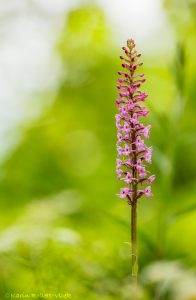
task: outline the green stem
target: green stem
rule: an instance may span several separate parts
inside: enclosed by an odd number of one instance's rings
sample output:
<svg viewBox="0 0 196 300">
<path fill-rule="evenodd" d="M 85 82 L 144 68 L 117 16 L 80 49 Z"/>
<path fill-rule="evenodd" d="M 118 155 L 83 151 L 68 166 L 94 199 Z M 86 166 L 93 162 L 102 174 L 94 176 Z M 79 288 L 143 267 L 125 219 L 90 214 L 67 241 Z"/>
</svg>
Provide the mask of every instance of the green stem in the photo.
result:
<svg viewBox="0 0 196 300">
<path fill-rule="evenodd" d="M 133 287 L 135 291 L 135 296 L 133 300 L 137 300 L 137 294 L 136 296 L 137 290 L 137 277 L 138 273 L 137 244 L 137 182 L 133 181 L 132 184 L 133 193 L 131 207 L 131 274 Z M 135 143 L 136 139 L 135 133 L 133 131 L 132 137 L 132 141 L 133 159 L 133 163 L 135 166 L 137 162 L 136 151 L 136 147 Z M 138 170 L 134 167 L 132 171 L 133 178 L 137 178 L 138 176 L 137 171 Z"/>
<path fill-rule="evenodd" d="M 137 202 L 133 202 L 131 208 L 131 260 L 132 258 L 131 272 L 132 282 L 134 286 L 137 286 L 137 278 L 138 270 L 137 253 Z"/>
</svg>

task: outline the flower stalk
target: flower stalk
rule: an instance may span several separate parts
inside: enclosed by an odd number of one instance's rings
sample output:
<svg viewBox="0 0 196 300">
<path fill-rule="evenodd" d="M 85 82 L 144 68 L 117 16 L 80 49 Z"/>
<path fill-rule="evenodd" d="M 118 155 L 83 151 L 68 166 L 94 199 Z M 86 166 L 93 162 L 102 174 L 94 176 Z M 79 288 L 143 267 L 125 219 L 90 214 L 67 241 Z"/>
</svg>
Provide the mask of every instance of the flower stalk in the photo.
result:
<svg viewBox="0 0 196 300">
<path fill-rule="evenodd" d="M 154 175 L 149 176 L 149 172 L 146 167 L 146 165 L 151 163 L 152 147 L 147 147 L 143 139 L 148 139 L 151 126 L 142 124 L 140 120 L 141 117 L 146 117 L 149 112 L 143 103 L 148 96 L 144 91 L 141 91 L 141 86 L 145 81 L 144 74 L 136 73 L 139 68 L 143 63 L 138 61 L 141 56 L 142 55 L 135 50 L 135 43 L 131 38 L 127 42 L 127 47 L 122 48 L 126 56 L 120 56 L 120 59 L 123 61 L 122 66 L 125 71 L 120 71 L 117 73 L 123 77 L 118 78 L 119 99 L 116 100 L 119 112 L 116 116 L 117 138 L 118 136 L 117 147 L 118 155 L 116 172 L 117 170 L 118 179 L 124 181 L 125 187 L 121 188 L 120 193 L 118 196 L 123 199 L 126 199 L 128 204 L 131 205 L 131 252 L 132 264 L 131 271 L 132 281 L 134 285 L 137 283 L 138 263 L 137 252 L 137 206 L 139 198 L 143 196 L 150 197 L 152 196 L 151 189 L 151 185 L 155 178 Z"/>
</svg>

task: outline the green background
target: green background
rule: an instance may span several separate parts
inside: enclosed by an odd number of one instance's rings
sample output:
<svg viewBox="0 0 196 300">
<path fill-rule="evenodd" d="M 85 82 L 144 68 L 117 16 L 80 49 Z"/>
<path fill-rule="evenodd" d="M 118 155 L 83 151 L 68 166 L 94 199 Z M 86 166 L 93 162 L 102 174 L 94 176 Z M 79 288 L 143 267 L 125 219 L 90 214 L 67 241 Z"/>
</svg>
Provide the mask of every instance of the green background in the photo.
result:
<svg viewBox="0 0 196 300">
<path fill-rule="evenodd" d="M 115 196 L 121 187 L 115 174 L 116 140 L 115 115 L 117 110 L 115 102 L 118 93 L 115 87 L 120 63 L 118 57 L 121 53 L 120 45 L 116 40 L 115 33 L 101 8 L 96 5 L 81 5 L 68 12 L 63 29 L 55 46 L 55 53 L 59 56 L 63 72 L 57 86 L 51 91 L 44 91 L 36 96 L 44 107 L 42 115 L 29 125 L 24 124 L 18 129 L 22 136 L 20 143 L 1 164 L 0 195 L 0 287 L 1 299 L 5 298 L 5 293 L 30 293 L 49 292 L 71 293 L 73 299 L 105 300 L 118 299 L 127 300 L 132 298 L 130 271 L 130 206 Z M 150 169 L 156 178 L 153 188 L 154 197 L 150 199 L 143 198 L 139 201 L 138 210 L 139 278 L 140 299 L 196 300 L 196 278 L 195 274 L 196 248 L 196 195 L 195 175 L 196 165 L 196 141 L 195 128 L 196 92 L 195 29 L 196 6 L 194 1 L 187 1 L 186 6 L 180 1 L 165 1 L 164 6 L 175 35 L 174 50 L 166 52 L 142 51 L 144 64 L 142 71 L 146 74 L 147 82 L 143 87 L 149 94 L 147 104 L 151 112 L 147 121 L 152 125 L 151 135 L 148 144 L 154 146 L 153 161 Z M 55 97 L 54 101 L 50 101 L 50 97 Z"/>
</svg>

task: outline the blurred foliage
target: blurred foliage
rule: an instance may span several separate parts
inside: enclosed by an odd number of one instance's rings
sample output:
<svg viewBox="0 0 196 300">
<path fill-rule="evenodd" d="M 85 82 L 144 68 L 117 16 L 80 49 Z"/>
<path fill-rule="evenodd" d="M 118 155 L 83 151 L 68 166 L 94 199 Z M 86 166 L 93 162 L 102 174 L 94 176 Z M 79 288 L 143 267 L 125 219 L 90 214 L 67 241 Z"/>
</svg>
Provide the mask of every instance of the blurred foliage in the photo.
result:
<svg viewBox="0 0 196 300">
<path fill-rule="evenodd" d="M 164 3 L 171 21 L 175 27 L 175 29 L 179 35 L 180 40 L 190 36 L 194 37 L 193 36 L 196 25 L 196 4 L 195 0 L 164 0 Z"/>
<path fill-rule="evenodd" d="M 115 197 L 120 185 L 115 176 L 116 134 L 114 115 L 116 111 L 115 101 L 116 93 L 114 86 L 117 78 L 119 49 L 114 42 L 114 37 L 101 9 L 95 6 L 82 6 L 69 12 L 60 38 L 55 50 L 58 54 L 62 65 L 62 76 L 55 94 L 55 101 L 32 126 L 24 129 L 21 143 L 7 158 L 1 166 L 0 196 L 1 200 L 0 267 L 0 290 L 2 300 L 6 292 L 70 292 L 73 299 L 131 299 L 130 270 L 130 207 Z M 154 198 L 150 201 L 142 200 L 138 207 L 140 282 L 141 299 L 190 300 L 196 299 L 196 279 L 194 272 L 196 240 L 195 236 L 196 228 L 195 179 L 196 161 L 194 153 L 196 144 L 195 127 L 195 106 L 196 86 L 195 61 L 193 60 L 195 40 L 191 29 L 194 22 L 195 4 L 188 0 L 184 5 L 191 14 L 187 20 L 186 28 L 189 33 L 188 47 L 182 40 L 176 41 L 176 53 L 165 60 L 161 60 L 158 53 L 144 57 L 146 75 L 148 82 L 145 87 L 150 95 L 148 105 L 151 110 L 152 133 L 150 142 L 154 149 L 154 160 L 151 168 L 157 177 L 154 187 Z M 170 14 L 179 2 L 164 1 Z M 183 21 L 180 16 L 181 6 L 175 13 L 178 19 L 174 25 L 180 28 L 179 22 Z M 40 97 L 40 101 L 47 102 L 44 92 Z"/>
</svg>

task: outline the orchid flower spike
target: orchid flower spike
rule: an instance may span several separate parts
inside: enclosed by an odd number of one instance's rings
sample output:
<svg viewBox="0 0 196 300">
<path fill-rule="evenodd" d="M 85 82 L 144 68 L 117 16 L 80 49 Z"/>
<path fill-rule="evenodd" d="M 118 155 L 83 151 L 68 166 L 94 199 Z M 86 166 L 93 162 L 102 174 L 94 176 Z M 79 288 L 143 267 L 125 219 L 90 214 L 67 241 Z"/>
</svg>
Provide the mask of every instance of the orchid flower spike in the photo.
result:
<svg viewBox="0 0 196 300">
<path fill-rule="evenodd" d="M 135 48 L 135 43 L 131 38 L 127 42 L 127 47 L 122 48 L 125 54 L 120 56 L 122 62 L 123 72 L 119 70 L 118 74 L 122 77 L 119 78 L 117 87 L 119 91 L 119 97 L 116 101 L 118 108 L 118 114 L 116 115 L 117 137 L 118 137 L 117 144 L 118 153 L 117 164 L 117 171 L 118 179 L 124 181 L 125 187 L 121 189 L 119 197 L 123 199 L 127 199 L 128 204 L 134 205 L 141 196 L 145 195 L 147 198 L 152 196 L 151 190 L 150 186 L 155 179 L 155 175 L 149 175 L 150 172 L 147 169 L 147 165 L 151 163 L 152 151 L 152 147 L 147 147 L 144 140 L 149 138 L 149 136 L 151 125 L 143 125 L 140 120 L 141 118 L 145 118 L 150 111 L 142 104 L 148 96 L 144 91 L 141 91 L 141 86 L 145 81 L 143 73 L 135 73 L 144 64 L 138 60 L 142 54 L 138 54 Z"/>
</svg>

